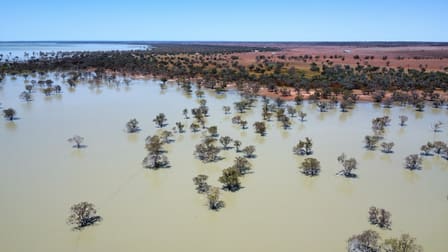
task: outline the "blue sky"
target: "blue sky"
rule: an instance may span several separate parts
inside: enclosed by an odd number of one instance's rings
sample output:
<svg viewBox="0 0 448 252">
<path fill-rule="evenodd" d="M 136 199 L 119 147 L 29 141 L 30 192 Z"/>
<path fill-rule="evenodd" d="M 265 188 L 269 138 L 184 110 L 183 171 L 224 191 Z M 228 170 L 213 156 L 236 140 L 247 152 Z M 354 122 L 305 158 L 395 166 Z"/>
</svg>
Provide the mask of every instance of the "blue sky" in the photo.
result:
<svg viewBox="0 0 448 252">
<path fill-rule="evenodd" d="M 448 33 L 446 17 L 448 10 L 448 0 L 406 1 L 390 0 L 364 1 L 343 0 L 339 1 L 321 0 L 296 1 L 286 0 L 264 1 L 243 0 L 211 1 L 195 0 L 191 1 L 171 0 L 158 1 L 148 0 L 124 0 L 120 1 L 110 0 L 1 0 L 0 41 L 67 40 L 140 40 L 185 41 L 448 41 Z"/>
</svg>

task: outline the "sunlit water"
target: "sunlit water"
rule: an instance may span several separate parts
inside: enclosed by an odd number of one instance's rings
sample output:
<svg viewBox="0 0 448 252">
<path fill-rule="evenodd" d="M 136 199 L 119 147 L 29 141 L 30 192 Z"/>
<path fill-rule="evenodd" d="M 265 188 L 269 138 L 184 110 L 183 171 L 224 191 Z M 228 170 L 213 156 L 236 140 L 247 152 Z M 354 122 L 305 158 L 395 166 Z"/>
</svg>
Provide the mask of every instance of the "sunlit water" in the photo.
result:
<svg viewBox="0 0 448 252">
<path fill-rule="evenodd" d="M 448 161 L 438 156 L 424 158 L 423 170 L 410 171 L 403 169 L 403 160 L 407 155 L 419 152 L 420 146 L 428 141 L 447 140 L 448 128 L 435 134 L 429 126 L 438 119 L 447 123 L 448 110 L 427 108 L 421 113 L 409 108 L 397 107 L 385 109 L 369 103 L 358 104 L 354 110 L 344 113 L 334 110 L 321 114 L 312 103 L 300 106 L 308 115 L 304 123 L 295 118 L 291 130 L 283 130 L 275 120 L 270 121 L 266 137 L 261 137 L 254 133 L 253 126 L 244 131 L 231 123 L 231 117 L 236 114 L 224 115 L 222 105 L 231 105 L 240 99 L 236 91 L 220 95 L 210 92 L 205 92 L 211 115 L 207 125 L 217 125 L 221 136 L 228 135 L 243 142 L 243 146 L 251 144 L 256 145 L 256 158 L 251 160 L 255 172 L 242 178 L 243 189 L 237 192 L 222 192 L 226 207 L 217 212 L 208 210 L 204 197 L 195 191 L 192 178 L 199 174 L 209 174 L 209 183 L 217 186 L 221 170 L 231 165 L 237 154 L 234 149 L 221 152 L 224 160 L 214 163 L 205 164 L 193 157 L 193 148 L 201 140 L 201 133 L 175 134 L 175 142 L 165 147 L 172 167 L 155 171 L 142 168 L 141 162 L 145 155 L 144 138 L 159 131 L 151 120 L 161 111 L 167 115 L 170 129 L 179 120 L 190 126 L 192 119 L 184 120 L 181 109 L 198 107 L 198 98 L 187 95 L 173 83 L 163 92 L 156 81 L 134 80 L 130 86 L 116 85 L 97 87 L 84 83 L 72 91 L 58 78 L 54 83 L 63 85 L 63 94 L 46 97 L 39 91 L 33 93 L 34 100 L 29 103 L 20 101 L 18 95 L 24 88 L 24 80 L 7 77 L 0 91 L 1 108 L 14 107 L 20 119 L 13 122 L 0 121 L 0 205 L 1 213 L 0 238 L 0 251 L 177 251 L 345 251 L 347 238 L 366 229 L 377 230 L 386 238 L 409 232 L 428 251 L 448 251 Z M 363 147 L 363 137 L 371 132 L 371 118 L 388 115 L 393 119 L 385 135 L 385 140 L 395 142 L 394 154 L 384 154 L 380 150 L 368 151 Z M 72 231 L 66 222 L 70 206 L 81 201 L 88 201 L 95 204 L 104 221 L 82 231 Z M 314 156 L 320 160 L 323 169 L 319 176 L 312 178 L 300 174 L 298 167 L 304 157 L 292 155 L 292 146 L 307 136 L 314 140 Z M 392 213 L 392 230 L 382 230 L 368 223 L 368 209 L 371 205 L 386 209 Z M 343 152 L 359 161 L 358 179 L 350 179 L 334 175 L 341 169 L 336 158 Z M 138 119 L 143 131 L 130 135 L 124 131 L 125 122 L 134 117 Z M 66 140 L 75 134 L 85 137 L 87 148 L 76 150 Z M 250 124 L 261 119 L 261 100 L 253 110 L 243 114 Z M 398 126 L 398 116 L 402 114 L 407 115 L 409 119 L 406 127 Z"/>
<path fill-rule="evenodd" d="M 6 60 L 11 61 L 16 59 L 21 60 L 27 60 L 33 57 L 36 58 L 40 57 L 40 52 L 47 53 L 82 51 L 101 51 L 124 50 L 144 50 L 149 47 L 146 45 L 120 43 L 106 42 L 108 43 L 80 42 L 0 42 L 0 58 L 2 62 Z"/>
</svg>

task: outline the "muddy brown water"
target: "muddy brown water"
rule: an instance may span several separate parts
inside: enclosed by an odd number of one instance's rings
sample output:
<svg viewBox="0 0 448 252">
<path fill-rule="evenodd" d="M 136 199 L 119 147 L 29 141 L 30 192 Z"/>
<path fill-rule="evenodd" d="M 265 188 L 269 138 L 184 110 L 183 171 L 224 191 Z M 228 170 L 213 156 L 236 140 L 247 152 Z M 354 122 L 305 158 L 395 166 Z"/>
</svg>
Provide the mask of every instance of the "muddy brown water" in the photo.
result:
<svg viewBox="0 0 448 252">
<path fill-rule="evenodd" d="M 24 79 L 6 77 L 0 90 L 1 108 L 12 107 L 17 110 L 19 119 L 13 122 L 0 120 L 0 209 L 1 214 L 0 237 L 0 251 L 260 251 L 345 251 L 347 238 L 366 229 L 378 230 L 384 238 L 397 236 L 402 233 L 410 233 L 428 251 L 448 251 L 448 161 L 438 156 L 424 157 L 423 170 L 409 171 L 403 168 L 403 160 L 408 154 L 418 153 L 421 145 L 434 140 L 447 141 L 448 127 L 435 134 L 429 125 L 439 120 L 447 123 L 448 110 L 427 108 L 422 114 L 404 106 L 385 109 L 370 103 L 358 103 L 356 108 L 346 113 L 334 109 L 321 114 L 314 105 L 306 103 L 298 108 L 308 113 L 305 123 L 294 117 L 291 129 L 285 130 L 274 120 L 268 123 L 267 135 L 263 138 L 254 133 L 252 123 L 261 120 L 261 101 L 250 111 L 241 115 L 248 121 L 249 129 L 243 130 L 231 123 L 231 117 L 237 113 L 232 104 L 240 99 L 238 93 L 231 91 L 220 95 L 207 91 L 205 97 L 211 110 L 207 125 L 217 125 L 220 135 L 242 140 L 243 146 L 251 144 L 256 146 L 256 158 L 250 160 L 254 172 L 242 178 L 243 189 L 237 192 L 221 192 L 227 206 L 218 212 L 208 210 L 204 196 L 196 193 L 191 179 L 198 174 L 209 175 L 209 183 L 217 186 L 221 170 L 231 165 L 237 154 L 233 149 L 220 152 L 224 160 L 214 163 L 202 163 L 193 156 L 193 148 L 201 140 L 201 133 L 175 133 L 175 142 L 166 146 L 171 168 L 154 171 L 141 168 L 141 162 L 146 153 L 143 143 L 146 137 L 159 131 L 151 120 L 161 111 L 167 115 L 170 130 L 177 120 L 189 125 L 193 119 L 183 119 L 182 109 L 198 107 L 198 99 L 185 93 L 174 84 L 169 84 L 167 90 L 161 91 L 157 81 L 147 80 L 134 80 L 130 86 L 105 85 L 98 87 L 83 83 L 72 91 L 63 83 L 63 94 L 46 97 L 40 92 L 33 93 L 34 100 L 28 104 L 17 97 L 24 88 Z M 388 115 L 393 119 L 385 134 L 385 141 L 395 141 L 394 154 L 388 154 L 363 148 L 363 137 L 371 133 L 370 122 L 373 117 Z M 65 222 L 71 205 L 82 201 L 93 202 L 104 221 L 80 232 L 72 230 Z M 293 155 L 292 148 L 299 140 L 308 136 L 314 140 L 314 156 L 320 160 L 322 167 L 321 175 L 312 178 L 302 175 L 297 168 L 304 157 Z M 392 215 L 392 230 L 382 230 L 368 223 L 368 209 L 371 205 L 387 209 Z M 336 157 L 343 152 L 359 161 L 358 179 L 350 179 L 334 175 L 341 169 Z M 138 118 L 142 131 L 132 134 L 125 133 L 124 126 L 130 118 Z M 73 149 L 67 139 L 75 134 L 85 137 L 86 149 Z M 406 127 L 399 127 L 398 115 L 410 117 Z M 232 105 L 232 115 L 224 115 L 223 105 Z M 54 84 L 61 84 L 62 80 L 58 79 Z"/>
</svg>

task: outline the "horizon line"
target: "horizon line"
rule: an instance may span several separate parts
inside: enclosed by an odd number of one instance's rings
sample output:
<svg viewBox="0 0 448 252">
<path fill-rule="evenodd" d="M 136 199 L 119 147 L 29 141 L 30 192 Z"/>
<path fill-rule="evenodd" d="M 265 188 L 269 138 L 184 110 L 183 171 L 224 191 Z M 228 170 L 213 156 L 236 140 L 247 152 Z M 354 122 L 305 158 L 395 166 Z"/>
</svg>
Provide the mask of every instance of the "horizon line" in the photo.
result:
<svg viewBox="0 0 448 252">
<path fill-rule="evenodd" d="M 279 41 L 273 40 L 214 40 L 0 40 L 0 43 L 16 43 L 20 42 L 24 43 L 41 42 L 100 42 L 123 42 L 142 43 L 140 42 L 149 43 L 166 43 L 170 42 L 183 43 L 187 42 L 192 43 L 251 43 L 447 43 L 448 45 L 448 41 L 436 41 L 414 40 L 345 40 L 315 40 L 311 41 L 277 40 Z"/>
</svg>

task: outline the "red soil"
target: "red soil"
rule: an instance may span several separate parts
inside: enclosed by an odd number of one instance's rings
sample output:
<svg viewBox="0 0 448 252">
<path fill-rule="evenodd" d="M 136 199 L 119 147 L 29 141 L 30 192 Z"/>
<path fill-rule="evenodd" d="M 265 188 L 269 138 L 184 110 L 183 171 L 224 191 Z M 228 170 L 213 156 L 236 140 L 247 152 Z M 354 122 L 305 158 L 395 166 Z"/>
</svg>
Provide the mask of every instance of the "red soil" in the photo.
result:
<svg viewBox="0 0 448 252">
<path fill-rule="evenodd" d="M 291 65 L 308 69 L 310 64 L 313 62 L 320 65 L 328 60 L 333 62 L 333 64 L 349 65 L 354 66 L 358 63 L 362 65 L 369 64 L 373 66 L 386 67 L 388 63 L 390 67 L 402 67 L 406 69 L 419 69 L 422 67 L 427 70 L 436 71 L 446 71 L 445 68 L 448 67 L 448 46 L 409 46 L 387 47 L 366 47 L 344 46 L 296 46 L 290 45 L 283 47 L 281 51 L 275 52 L 258 52 L 242 53 L 234 54 L 240 57 L 240 64 L 247 65 L 256 63 L 256 56 L 264 55 L 265 57 L 271 56 L 274 61 L 289 63 Z M 304 55 L 312 55 L 314 60 L 305 62 L 291 59 L 287 59 L 291 56 L 302 56 Z M 329 59 L 333 55 L 343 56 L 344 60 L 337 58 Z M 276 56 L 285 55 L 287 60 L 281 60 Z M 374 56 L 374 59 L 363 59 L 367 56 Z M 354 55 L 359 55 L 360 59 L 353 59 Z M 313 57 L 320 56 L 318 60 Z M 383 60 L 384 55 L 388 58 Z"/>
</svg>

